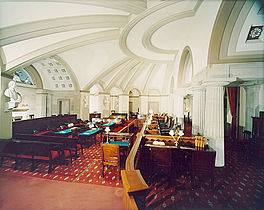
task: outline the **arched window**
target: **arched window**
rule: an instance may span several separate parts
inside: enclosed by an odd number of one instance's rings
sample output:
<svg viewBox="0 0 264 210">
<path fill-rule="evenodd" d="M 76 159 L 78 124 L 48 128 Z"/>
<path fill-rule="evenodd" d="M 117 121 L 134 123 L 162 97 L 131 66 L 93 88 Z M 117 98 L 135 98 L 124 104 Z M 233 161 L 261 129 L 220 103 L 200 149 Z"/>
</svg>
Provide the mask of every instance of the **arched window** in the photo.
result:
<svg viewBox="0 0 264 210">
<path fill-rule="evenodd" d="M 182 88 L 187 87 L 188 87 L 191 85 L 191 81 L 193 76 L 193 62 L 192 55 L 191 51 L 189 47 L 185 47 L 182 54 L 180 62 L 178 78 L 178 87 Z"/>
<path fill-rule="evenodd" d="M 33 85 L 32 79 L 31 78 L 27 71 L 23 69 L 19 69 L 21 70 L 15 72 L 14 77 L 14 79 L 18 82 L 25 83 L 23 84 Z"/>
</svg>

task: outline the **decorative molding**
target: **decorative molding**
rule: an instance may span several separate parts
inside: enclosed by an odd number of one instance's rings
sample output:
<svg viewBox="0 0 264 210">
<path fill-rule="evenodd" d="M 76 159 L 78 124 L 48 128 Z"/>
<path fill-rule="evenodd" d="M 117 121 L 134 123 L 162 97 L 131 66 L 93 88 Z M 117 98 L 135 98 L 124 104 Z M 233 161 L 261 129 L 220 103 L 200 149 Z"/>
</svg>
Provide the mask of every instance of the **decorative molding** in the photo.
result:
<svg viewBox="0 0 264 210">
<path fill-rule="evenodd" d="M 128 20 L 128 16 L 116 15 L 89 15 L 85 16 L 64 17 L 44 20 L 21 24 L 16 25 L 3 28 L 0 29 L 0 35 L 1 33 L 0 42 L 0 47 L 6 45 L 21 41 L 52 34 L 63 32 L 78 30 L 82 29 L 101 28 L 118 28 L 123 27 L 127 24 Z"/>
<path fill-rule="evenodd" d="M 145 10 L 147 7 L 147 3 L 144 1 L 139 0 L 127 1 L 119 1 L 113 0 L 115 1 L 103 0 L 96 1 L 94 0 L 84 0 L 86 1 L 80 0 L 44 0 L 47 2 L 58 2 L 67 3 L 80 4 L 89 5 L 100 6 L 115 9 L 123 11 L 134 14 L 138 14 Z M 5 0 L 5 2 L 35 2 L 35 0 Z"/>
<path fill-rule="evenodd" d="M 50 45 L 37 50 L 31 52 L 19 58 L 12 61 L 7 64 L 8 69 L 7 72 L 13 72 L 20 68 L 26 67 L 27 66 L 35 62 L 44 58 L 48 57 L 79 47 L 86 45 L 93 44 L 99 42 L 110 40 L 114 40 L 119 38 L 120 31 L 118 30 L 107 30 L 109 31 L 104 31 L 90 34 L 88 35 L 84 35 L 66 40 L 56 43 Z"/>
<path fill-rule="evenodd" d="M 143 83 L 142 94 L 145 93 L 146 94 L 147 89 L 147 85 L 149 82 L 150 78 L 152 74 L 160 65 L 156 64 L 152 64 L 151 69 L 149 70 L 144 82 Z"/>
<path fill-rule="evenodd" d="M 177 0 L 175 1 L 167 1 L 162 3 L 147 10 L 143 12 L 138 16 L 129 22 L 123 30 L 120 37 L 119 42 L 120 47 L 123 51 L 124 53 L 130 57 L 132 57 L 136 58 L 145 62 L 158 63 L 165 63 L 172 62 L 169 60 L 158 60 L 160 61 L 145 58 L 137 55 L 132 52 L 128 47 L 127 44 L 127 40 L 129 32 L 142 20 L 153 13 L 163 8 L 167 7 L 171 5 L 179 2 L 183 0 Z"/>
<path fill-rule="evenodd" d="M 245 20 L 247 15 L 249 12 L 251 7 L 254 2 L 252 1 L 223 1 L 219 9 L 212 32 L 208 53 L 208 58 L 207 63 L 208 65 L 213 64 L 235 63 L 250 62 L 263 62 L 264 58 L 264 54 L 256 51 L 248 52 L 245 53 L 241 52 L 235 52 L 235 47 L 237 44 L 240 32 L 243 25 L 243 20 Z M 251 4 L 248 6 L 243 8 L 244 4 Z M 229 55 L 230 52 L 234 52 Z M 234 25 L 237 23 L 239 25 Z M 236 27 L 236 29 L 233 28 Z"/>
<path fill-rule="evenodd" d="M 191 17 L 195 16 L 196 13 L 202 3 L 203 0 L 199 0 L 194 6 L 194 8 L 189 10 L 172 15 L 165 18 L 159 21 L 146 30 L 142 38 L 142 43 L 145 48 L 149 50 L 157 53 L 168 54 L 175 54 L 177 55 L 179 51 L 177 50 L 170 50 L 162 49 L 158 47 L 154 46 L 155 45 L 151 42 L 153 34 L 162 27 L 172 22 L 183 19 L 184 18 Z"/>
<path fill-rule="evenodd" d="M 96 82 L 97 81 L 101 78 L 105 77 L 106 75 L 111 74 L 113 70 L 121 66 L 122 65 L 123 65 L 127 62 L 131 61 L 132 59 L 133 58 L 125 57 L 121 59 L 113 64 L 112 64 L 108 66 L 103 70 L 102 69 L 102 74 L 101 72 L 96 75 L 94 80 L 88 83 L 84 88 L 85 90 L 89 90 Z"/>
<path fill-rule="evenodd" d="M 67 72 L 68 72 L 74 85 L 76 91 L 79 91 L 80 90 L 80 86 L 79 85 L 78 80 L 73 70 L 69 64 L 63 59 L 60 56 L 56 55 L 52 57 L 54 57 L 54 59 L 55 59 L 61 63 L 66 69 L 67 67 Z"/>
<path fill-rule="evenodd" d="M 133 86 L 133 84 L 135 81 L 140 75 L 143 69 L 147 68 L 148 64 L 149 66 L 150 64 L 142 62 L 141 63 L 138 67 L 133 75 L 128 82 L 124 89 L 124 92 L 129 93 L 130 89 L 131 90 Z"/>
<path fill-rule="evenodd" d="M 108 91 L 109 91 L 114 87 L 115 83 L 115 81 L 117 81 L 121 79 L 119 78 L 123 75 L 128 73 L 130 69 L 132 69 L 137 65 L 141 62 L 140 61 L 136 61 L 134 58 L 133 60 L 129 60 L 124 67 L 120 70 L 119 71 L 111 80 L 108 84 L 105 89 Z M 120 86 L 119 89 L 121 89 L 124 93 L 124 91 Z"/>
</svg>

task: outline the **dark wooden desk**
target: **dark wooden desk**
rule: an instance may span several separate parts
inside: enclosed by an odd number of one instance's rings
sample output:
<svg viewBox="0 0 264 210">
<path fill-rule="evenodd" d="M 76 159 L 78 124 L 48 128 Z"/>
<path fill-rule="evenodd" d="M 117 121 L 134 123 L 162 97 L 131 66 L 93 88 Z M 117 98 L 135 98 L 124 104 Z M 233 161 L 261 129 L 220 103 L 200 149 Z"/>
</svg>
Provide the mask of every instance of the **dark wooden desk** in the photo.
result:
<svg viewBox="0 0 264 210">
<path fill-rule="evenodd" d="M 167 167 L 170 171 L 172 173 L 176 172 L 178 176 L 183 172 L 184 168 L 190 171 L 191 175 L 192 185 L 194 188 L 195 184 L 195 176 L 204 176 L 206 175 L 210 177 L 211 181 L 211 186 L 213 190 L 214 184 L 214 174 L 216 151 L 208 146 L 202 149 L 200 148 L 189 147 L 185 147 L 181 146 L 177 147 L 173 145 L 172 146 L 164 145 L 154 145 L 146 142 L 145 146 L 146 150 L 144 150 L 148 153 L 147 156 L 149 161 L 156 166 L 161 167 Z M 150 167 L 150 172 L 153 167 L 149 163 Z"/>
</svg>

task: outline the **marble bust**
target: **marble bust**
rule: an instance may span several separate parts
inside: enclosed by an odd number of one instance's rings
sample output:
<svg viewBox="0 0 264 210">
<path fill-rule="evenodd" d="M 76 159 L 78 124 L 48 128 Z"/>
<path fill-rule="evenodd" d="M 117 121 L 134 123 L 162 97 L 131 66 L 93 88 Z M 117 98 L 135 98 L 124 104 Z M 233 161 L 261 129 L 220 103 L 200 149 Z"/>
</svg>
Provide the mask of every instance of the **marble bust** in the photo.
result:
<svg viewBox="0 0 264 210">
<path fill-rule="evenodd" d="M 16 89 L 16 82 L 12 80 L 8 84 L 8 88 L 4 91 L 4 95 L 8 97 L 9 97 L 10 101 L 8 102 L 7 103 L 7 108 L 8 110 L 18 107 L 16 106 L 20 103 L 21 99 L 21 98 L 18 93 L 17 94 L 15 87 Z"/>
</svg>

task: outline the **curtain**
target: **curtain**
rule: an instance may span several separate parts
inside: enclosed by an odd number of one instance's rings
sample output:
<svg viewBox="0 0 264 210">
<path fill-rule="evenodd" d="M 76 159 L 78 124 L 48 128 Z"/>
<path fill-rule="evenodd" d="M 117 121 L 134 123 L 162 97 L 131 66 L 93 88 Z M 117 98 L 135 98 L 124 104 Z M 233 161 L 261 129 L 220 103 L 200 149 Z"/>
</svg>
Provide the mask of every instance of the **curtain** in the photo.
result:
<svg viewBox="0 0 264 210">
<path fill-rule="evenodd" d="M 236 87 L 227 87 L 226 89 L 227 91 L 228 101 L 230 109 L 230 110 L 232 117 L 231 132 L 231 136 L 234 140 L 236 137 L 236 125 L 237 113 L 236 115 L 237 111 L 237 94 L 238 88 Z"/>
</svg>

